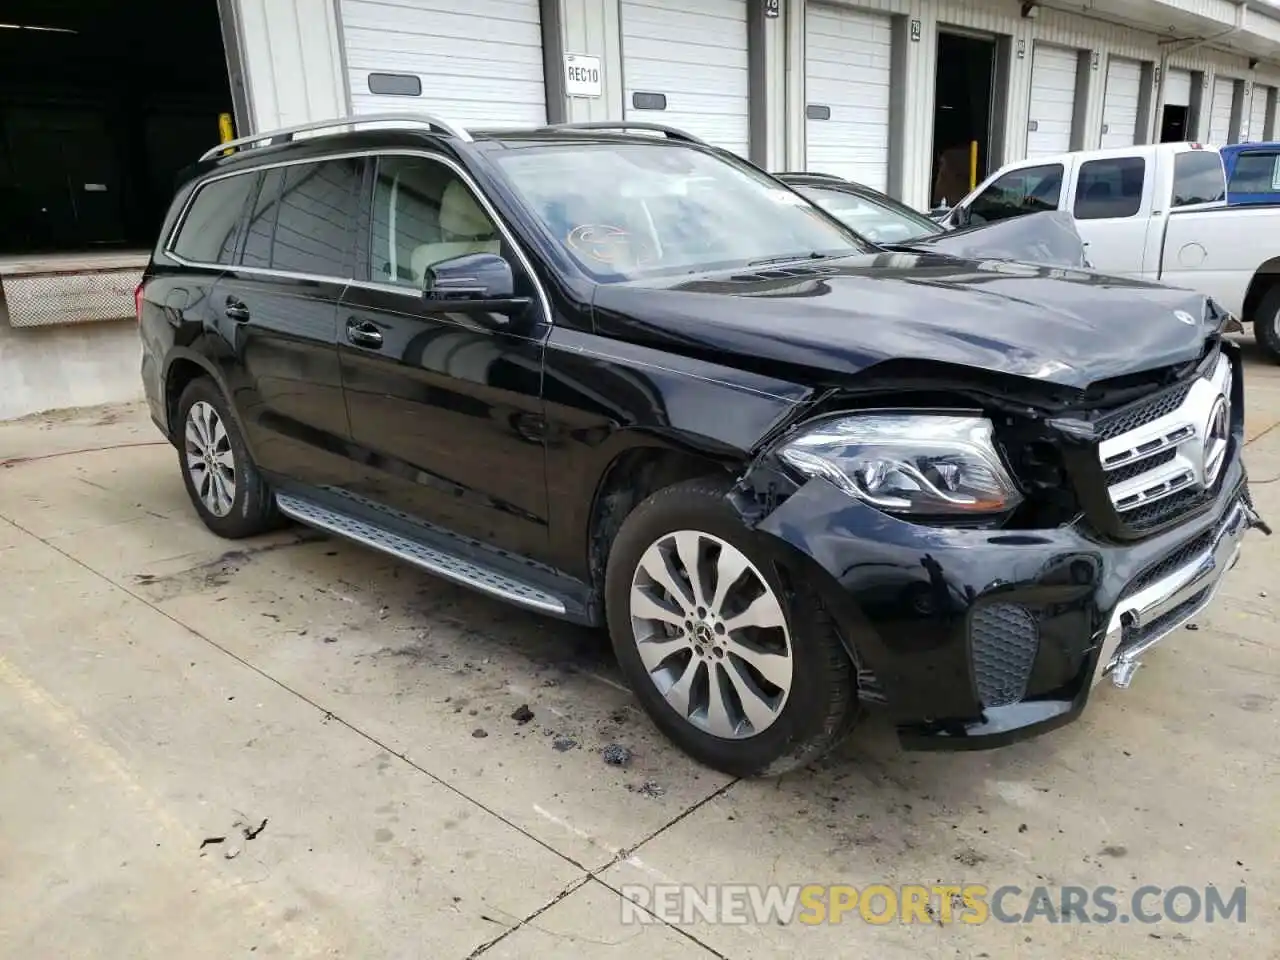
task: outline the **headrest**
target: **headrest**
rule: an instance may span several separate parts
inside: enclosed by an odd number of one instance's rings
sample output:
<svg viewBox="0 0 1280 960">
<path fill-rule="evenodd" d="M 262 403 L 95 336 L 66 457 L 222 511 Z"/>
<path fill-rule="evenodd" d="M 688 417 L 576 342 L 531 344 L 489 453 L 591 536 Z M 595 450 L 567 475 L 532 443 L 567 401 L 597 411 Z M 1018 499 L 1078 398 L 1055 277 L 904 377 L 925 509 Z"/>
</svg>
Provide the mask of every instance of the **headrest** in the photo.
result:
<svg viewBox="0 0 1280 960">
<path fill-rule="evenodd" d="M 454 179 L 447 186 L 442 196 L 439 221 L 442 230 L 455 238 L 474 239 L 483 239 L 491 237 L 494 232 L 494 227 L 478 204 L 462 182 Z"/>
</svg>

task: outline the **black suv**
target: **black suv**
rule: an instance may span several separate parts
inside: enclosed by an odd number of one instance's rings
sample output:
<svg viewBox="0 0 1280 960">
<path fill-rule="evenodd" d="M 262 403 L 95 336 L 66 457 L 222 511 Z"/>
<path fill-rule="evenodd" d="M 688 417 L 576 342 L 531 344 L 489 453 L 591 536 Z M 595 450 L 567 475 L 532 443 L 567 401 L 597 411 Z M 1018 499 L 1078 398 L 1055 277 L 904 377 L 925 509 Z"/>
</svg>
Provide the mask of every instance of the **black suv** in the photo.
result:
<svg viewBox="0 0 1280 960">
<path fill-rule="evenodd" d="M 278 131 L 213 148 L 177 194 L 137 296 L 146 391 L 154 421 L 175 446 L 191 501 L 208 528 L 228 538 L 252 536 L 288 517 L 397 556 L 432 573 L 544 614 L 608 628 L 621 668 L 656 724 L 694 758 L 732 774 L 773 774 L 808 761 L 840 739 L 868 704 L 885 709 L 909 747 L 984 747 L 1050 729 L 1075 718 L 1104 674 L 1125 686 L 1142 653 L 1206 606 L 1256 518 L 1242 465 L 1242 381 L 1237 347 L 1221 333 L 1229 318 L 1203 295 L 1079 271 L 873 245 L 778 180 L 675 129 L 640 124 L 587 124 L 470 134 L 433 118 L 381 116 Z"/>
</svg>

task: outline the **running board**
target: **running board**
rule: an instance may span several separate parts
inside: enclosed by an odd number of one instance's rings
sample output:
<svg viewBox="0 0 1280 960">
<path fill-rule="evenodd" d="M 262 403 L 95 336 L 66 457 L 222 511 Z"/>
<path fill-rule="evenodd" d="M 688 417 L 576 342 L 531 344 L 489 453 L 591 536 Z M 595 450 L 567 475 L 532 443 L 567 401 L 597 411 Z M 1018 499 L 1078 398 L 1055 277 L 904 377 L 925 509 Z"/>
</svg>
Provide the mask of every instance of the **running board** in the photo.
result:
<svg viewBox="0 0 1280 960">
<path fill-rule="evenodd" d="M 301 523 L 345 538 L 375 550 L 394 556 L 431 574 L 514 604 L 556 616 L 566 616 L 566 607 L 562 600 L 543 589 L 467 559 L 458 557 L 305 499 L 292 495 L 276 493 L 276 502 L 281 513 Z"/>
</svg>

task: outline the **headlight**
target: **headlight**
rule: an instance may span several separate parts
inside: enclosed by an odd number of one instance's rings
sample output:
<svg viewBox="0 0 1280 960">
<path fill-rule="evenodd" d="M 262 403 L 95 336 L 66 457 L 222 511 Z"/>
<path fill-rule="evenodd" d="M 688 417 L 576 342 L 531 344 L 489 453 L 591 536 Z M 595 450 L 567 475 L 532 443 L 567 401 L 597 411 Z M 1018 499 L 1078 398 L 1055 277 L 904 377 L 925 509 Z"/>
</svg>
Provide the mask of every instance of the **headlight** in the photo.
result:
<svg viewBox="0 0 1280 960">
<path fill-rule="evenodd" d="M 1015 507 L 1022 499 L 995 449 L 992 422 L 980 416 L 876 413 L 841 417 L 816 424 L 782 445 L 776 453 L 783 461 L 806 476 L 824 478 L 852 496 L 888 512 L 918 515 L 961 514 L 970 515 L 1003 512 Z"/>
</svg>

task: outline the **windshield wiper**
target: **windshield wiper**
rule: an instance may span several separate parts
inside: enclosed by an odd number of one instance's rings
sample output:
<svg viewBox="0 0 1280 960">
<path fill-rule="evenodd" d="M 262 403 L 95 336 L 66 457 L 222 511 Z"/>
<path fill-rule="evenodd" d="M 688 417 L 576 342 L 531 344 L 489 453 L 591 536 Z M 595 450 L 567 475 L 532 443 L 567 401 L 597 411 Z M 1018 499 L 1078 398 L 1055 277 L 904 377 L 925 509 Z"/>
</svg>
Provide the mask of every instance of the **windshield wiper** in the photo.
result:
<svg viewBox="0 0 1280 960">
<path fill-rule="evenodd" d="M 810 261 L 826 259 L 831 255 L 815 252 L 791 254 L 775 257 L 756 260 L 748 262 L 747 266 L 759 266 L 789 262 L 798 261 Z"/>
</svg>

